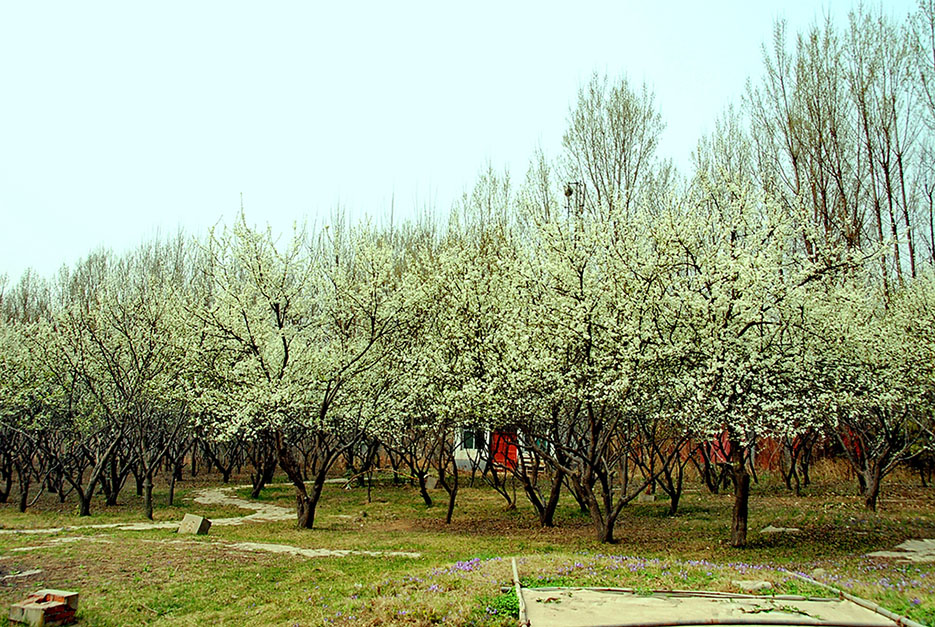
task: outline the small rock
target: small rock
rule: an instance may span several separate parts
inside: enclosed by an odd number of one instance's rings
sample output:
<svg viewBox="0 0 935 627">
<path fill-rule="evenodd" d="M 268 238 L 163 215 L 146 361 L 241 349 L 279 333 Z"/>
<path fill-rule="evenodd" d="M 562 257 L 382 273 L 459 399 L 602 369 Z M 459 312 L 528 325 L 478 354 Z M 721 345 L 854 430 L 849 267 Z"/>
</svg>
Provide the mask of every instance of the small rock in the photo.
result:
<svg viewBox="0 0 935 627">
<path fill-rule="evenodd" d="M 817 568 L 813 570 L 810 572 L 811 576 L 817 578 L 824 577 L 827 575 L 827 571 L 825 569 L 821 568 Z"/>
<path fill-rule="evenodd" d="M 425 486 L 427 490 L 435 490 L 437 483 L 437 478 L 433 476 L 430 476 L 425 478 Z"/>
<path fill-rule="evenodd" d="M 181 534 L 198 535 L 203 535 L 207 534 L 211 526 L 211 521 L 203 517 L 191 514 L 185 514 L 179 526 L 177 533 Z"/>
<path fill-rule="evenodd" d="M 637 503 L 650 503 L 655 501 L 655 495 L 650 493 L 649 494 L 645 493 L 640 493 L 637 497 Z"/>
<path fill-rule="evenodd" d="M 749 580 L 735 580 L 731 583 L 744 592 L 757 592 L 767 590 L 771 590 L 773 587 L 771 583 L 767 581 Z"/>
</svg>

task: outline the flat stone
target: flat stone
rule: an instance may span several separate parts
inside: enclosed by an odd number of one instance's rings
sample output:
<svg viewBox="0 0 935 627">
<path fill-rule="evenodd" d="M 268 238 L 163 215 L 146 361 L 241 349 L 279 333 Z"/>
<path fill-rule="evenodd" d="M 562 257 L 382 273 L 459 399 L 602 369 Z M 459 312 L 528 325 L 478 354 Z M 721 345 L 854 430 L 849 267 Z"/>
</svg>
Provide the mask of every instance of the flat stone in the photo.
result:
<svg viewBox="0 0 935 627">
<path fill-rule="evenodd" d="M 935 562 L 935 539 L 910 539 L 898 545 L 892 551 L 878 551 L 867 554 L 871 557 L 895 559 L 906 562 L 928 563 Z"/>
<path fill-rule="evenodd" d="M 437 485 L 437 478 L 433 476 L 430 476 L 425 478 L 425 485 L 426 489 L 430 490 L 434 490 Z"/>
<path fill-rule="evenodd" d="M 185 514 L 179 526 L 178 530 L 178 534 L 203 535 L 207 534 L 211 526 L 211 521 L 203 517 L 191 514 Z"/>
<path fill-rule="evenodd" d="M 827 575 L 827 571 L 825 569 L 821 568 L 817 568 L 811 571 L 811 576 L 817 578 L 824 577 Z"/>
<path fill-rule="evenodd" d="M 12 574 L 7 574 L 0 578 L 0 579 L 4 580 L 28 577 L 43 573 L 42 569 L 34 569 Z"/>
<path fill-rule="evenodd" d="M 640 493 L 637 497 L 637 503 L 651 503 L 655 501 L 655 494 Z"/>
<path fill-rule="evenodd" d="M 771 590 L 773 587 L 771 582 L 756 580 L 733 580 L 732 583 L 734 585 L 743 592 L 758 592 L 766 590 Z"/>
<path fill-rule="evenodd" d="M 759 533 L 764 534 L 794 533 L 802 532 L 800 528 L 788 527 L 778 527 L 771 525 L 766 526 Z"/>
</svg>

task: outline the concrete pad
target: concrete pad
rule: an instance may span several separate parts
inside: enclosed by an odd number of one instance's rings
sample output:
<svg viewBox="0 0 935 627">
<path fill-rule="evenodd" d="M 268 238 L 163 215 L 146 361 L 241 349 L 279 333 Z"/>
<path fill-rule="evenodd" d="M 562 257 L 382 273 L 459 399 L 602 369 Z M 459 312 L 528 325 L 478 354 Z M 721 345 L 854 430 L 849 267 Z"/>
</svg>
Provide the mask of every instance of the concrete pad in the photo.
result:
<svg viewBox="0 0 935 627">
<path fill-rule="evenodd" d="M 762 597 L 722 593 L 688 592 L 659 593 L 641 595 L 630 592 L 575 588 L 522 588 L 522 594 L 530 627 L 559 627 L 640 626 L 734 624 L 759 625 L 846 625 L 873 627 L 898 627 L 897 623 L 847 600 L 831 599 L 804 599 L 800 597 L 766 596 Z"/>
</svg>

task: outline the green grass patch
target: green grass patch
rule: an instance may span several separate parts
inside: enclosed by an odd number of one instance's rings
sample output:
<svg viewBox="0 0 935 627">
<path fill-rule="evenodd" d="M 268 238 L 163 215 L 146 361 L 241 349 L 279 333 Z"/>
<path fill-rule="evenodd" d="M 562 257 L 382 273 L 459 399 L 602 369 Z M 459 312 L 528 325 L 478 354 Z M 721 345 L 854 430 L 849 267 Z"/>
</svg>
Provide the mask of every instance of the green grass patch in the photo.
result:
<svg viewBox="0 0 935 627">
<path fill-rule="evenodd" d="M 298 530 L 291 521 L 213 527 L 207 537 L 181 537 L 172 531 L 71 530 L 48 535 L 0 534 L 0 575 L 41 568 L 39 576 L 6 580 L 0 590 L 0 605 L 6 606 L 40 586 L 80 590 L 82 625 L 200 625 L 205 623 L 291 625 L 515 625 L 514 595 L 500 590 L 512 586 L 511 556 L 516 556 L 523 586 L 574 586 L 629 588 L 642 592 L 673 589 L 738 591 L 734 581 L 749 579 L 771 581 L 773 594 L 826 595 L 825 591 L 789 575 L 782 569 L 819 574 L 816 578 L 921 621 L 935 624 L 935 564 L 908 565 L 865 557 L 868 552 L 895 546 L 909 537 L 935 537 L 935 490 L 889 484 L 879 514 L 866 514 L 847 484 L 832 482 L 811 488 L 806 496 L 794 497 L 762 476 L 751 501 L 749 547 L 738 551 L 726 545 L 732 497 L 693 489 L 684 495 L 679 515 L 668 516 L 668 501 L 634 504 L 625 509 L 615 534 L 621 541 L 613 546 L 595 543 L 589 520 L 571 499 L 561 502 L 554 529 L 542 529 L 530 507 L 522 500 L 510 511 L 502 497 L 479 483 L 462 489 L 452 525 L 444 524 L 444 492 L 433 491 L 438 504 L 426 508 L 414 486 L 375 485 L 368 500 L 366 488 L 327 484 L 316 517 L 315 530 Z M 42 501 L 24 516 L 8 505 L 0 506 L 0 526 L 42 527 L 103 521 L 136 522 L 142 518 L 132 493 L 115 509 L 96 502 L 92 519 L 76 517 Z M 162 490 L 157 492 L 156 520 L 180 519 L 186 511 L 215 517 L 242 516 L 252 512 L 225 506 L 202 506 L 190 500 L 197 485 L 179 485 L 177 506 L 167 508 Z M 308 557 L 239 549 L 236 545 L 249 542 L 357 552 L 342 556 Z M 278 484 L 265 487 L 258 501 L 294 508 L 293 487 Z M 758 533 L 766 525 L 800 528 L 800 533 L 771 535 Z M 385 555 L 394 551 L 418 552 L 418 558 Z M 241 499 L 249 499 L 248 487 L 232 491 Z"/>
</svg>

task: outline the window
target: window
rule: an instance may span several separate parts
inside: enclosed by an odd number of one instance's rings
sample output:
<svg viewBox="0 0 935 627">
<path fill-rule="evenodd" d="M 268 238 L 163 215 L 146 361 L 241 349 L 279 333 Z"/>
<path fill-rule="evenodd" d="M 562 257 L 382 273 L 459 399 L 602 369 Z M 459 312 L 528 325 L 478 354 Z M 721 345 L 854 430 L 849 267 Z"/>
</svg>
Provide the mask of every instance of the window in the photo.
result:
<svg viewBox="0 0 935 627">
<path fill-rule="evenodd" d="M 462 434 L 462 449 L 483 450 L 485 447 L 485 442 L 484 431 L 481 429 L 465 429 Z"/>
</svg>

